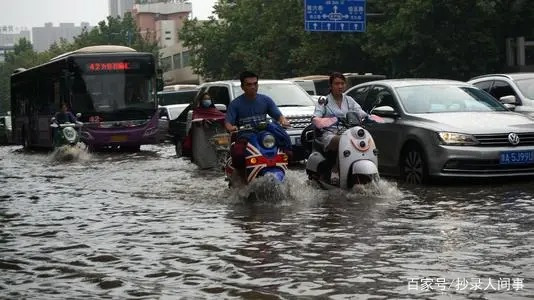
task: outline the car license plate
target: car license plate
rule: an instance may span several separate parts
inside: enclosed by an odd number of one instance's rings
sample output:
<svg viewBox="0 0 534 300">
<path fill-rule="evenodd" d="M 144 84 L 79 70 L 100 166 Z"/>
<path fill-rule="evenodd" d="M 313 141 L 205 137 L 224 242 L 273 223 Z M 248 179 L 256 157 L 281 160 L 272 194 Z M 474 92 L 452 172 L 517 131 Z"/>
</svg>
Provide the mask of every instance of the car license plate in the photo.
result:
<svg viewBox="0 0 534 300">
<path fill-rule="evenodd" d="M 128 140 L 128 136 L 126 135 L 112 135 L 111 138 L 111 142 L 126 142 Z"/>
<path fill-rule="evenodd" d="M 526 164 L 534 162 L 534 151 L 508 151 L 506 152 L 501 152 L 500 155 L 500 164 L 502 165 L 515 164 Z"/>
</svg>

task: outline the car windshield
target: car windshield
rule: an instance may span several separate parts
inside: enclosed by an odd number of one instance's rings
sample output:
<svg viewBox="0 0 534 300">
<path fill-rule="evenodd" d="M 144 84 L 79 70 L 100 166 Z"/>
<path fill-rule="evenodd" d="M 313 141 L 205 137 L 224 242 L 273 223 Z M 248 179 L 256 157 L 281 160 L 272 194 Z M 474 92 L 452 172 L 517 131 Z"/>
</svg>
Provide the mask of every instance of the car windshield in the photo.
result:
<svg viewBox="0 0 534 300">
<path fill-rule="evenodd" d="M 183 105 L 179 107 L 168 107 L 167 110 L 168 108 L 169 117 L 171 120 L 176 119 L 185 108 L 187 106 Z"/>
<path fill-rule="evenodd" d="M 518 87 L 521 92 L 526 98 L 534 100 L 534 78 L 530 78 L 528 79 L 516 80 L 516 83 Z"/>
<path fill-rule="evenodd" d="M 293 106 L 313 106 L 315 105 L 313 101 L 310 97 L 302 88 L 295 84 L 291 83 L 263 83 L 259 83 L 258 93 L 266 95 L 273 99 L 275 103 L 278 107 Z M 240 86 L 234 86 L 234 92 L 237 97 L 244 93 Z"/>
<path fill-rule="evenodd" d="M 506 111 L 506 108 L 487 93 L 477 88 L 448 85 L 422 85 L 420 86 L 412 86 L 396 88 L 400 101 L 406 112 L 416 114 L 431 113 L 454 112 L 469 112 L 492 111 Z"/>
<path fill-rule="evenodd" d="M 158 98 L 158 104 L 162 106 L 174 104 L 187 104 L 192 103 L 197 93 L 197 90 L 192 90 L 188 91 L 165 92 L 159 92 L 157 96 Z"/>
</svg>

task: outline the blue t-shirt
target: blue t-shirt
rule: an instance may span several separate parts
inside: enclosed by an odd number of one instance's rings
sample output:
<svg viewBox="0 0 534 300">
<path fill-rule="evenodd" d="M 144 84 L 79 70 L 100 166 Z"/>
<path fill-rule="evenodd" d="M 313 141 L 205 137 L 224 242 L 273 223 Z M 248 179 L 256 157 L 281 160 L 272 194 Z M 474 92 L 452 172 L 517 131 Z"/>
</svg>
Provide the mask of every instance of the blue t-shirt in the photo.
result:
<svg viewBox="0 0 534 300">
<path fill-rule="evenodd" d="M 227 109 L 225 121 L 231 124 L 240 126 L 250 124 L 257 124 L 266 121 L 266 113 L 277 122 L 282 114 L 279 109 L 271 98 L 262 94 L 257 94 L 256 99 L 252 100 L 246 98 L 244 94 L 231 101 Z"/>
</svg>

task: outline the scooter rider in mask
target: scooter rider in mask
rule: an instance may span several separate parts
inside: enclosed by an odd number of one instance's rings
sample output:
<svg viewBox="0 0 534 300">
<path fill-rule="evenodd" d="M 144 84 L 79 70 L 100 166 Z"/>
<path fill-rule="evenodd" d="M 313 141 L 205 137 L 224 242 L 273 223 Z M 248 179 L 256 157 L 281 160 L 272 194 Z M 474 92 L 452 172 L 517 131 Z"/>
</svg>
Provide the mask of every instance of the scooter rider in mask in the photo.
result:
<svg viewBox="0 0 534 300">
<path fill-rule="evenodd" d="M 339 160 L 337 156 L 339 145 L 340 137 L 337 133 L 336 125 L 338 116 L 344 117 L 347 112 L 356 112 L 361 120 L 369 116 L 352 97 L 343 94 L 346 87 L 346 78 L 342 73 L 334 72 L 329 77 L 330 92 L 325 99 L 321 99 L 315 108 L 313 120 L 314 125 L 318 128 L 320 133 L 316 136 L 316 140 L 321 146 L 324 153 L 328 153 L 336 157 L 335 165 L 332 168 L 331 179 L 331 183 L 335 185 L 339 184 Z"/>
</svg>

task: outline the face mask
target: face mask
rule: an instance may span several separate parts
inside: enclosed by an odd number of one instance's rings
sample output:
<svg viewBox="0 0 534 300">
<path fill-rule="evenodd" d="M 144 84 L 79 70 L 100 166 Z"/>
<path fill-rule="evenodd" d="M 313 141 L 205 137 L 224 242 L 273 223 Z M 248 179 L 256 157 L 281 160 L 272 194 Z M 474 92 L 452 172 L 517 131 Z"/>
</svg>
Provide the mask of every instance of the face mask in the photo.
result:
<svg viewBox="0 0 534 300">
<path fill-rule="evenodd" d="M 203 99 L 205 100 L 202 100 L 201 105 L 205 108 L 206 108 L 210 107 L 212 103 L 211 100 L 207 99 Z"/>
</svg>

